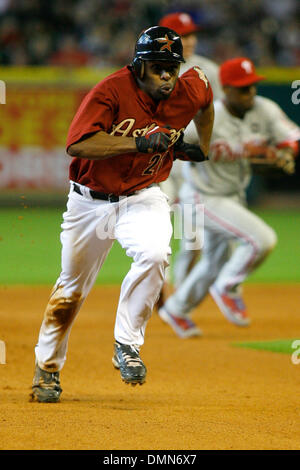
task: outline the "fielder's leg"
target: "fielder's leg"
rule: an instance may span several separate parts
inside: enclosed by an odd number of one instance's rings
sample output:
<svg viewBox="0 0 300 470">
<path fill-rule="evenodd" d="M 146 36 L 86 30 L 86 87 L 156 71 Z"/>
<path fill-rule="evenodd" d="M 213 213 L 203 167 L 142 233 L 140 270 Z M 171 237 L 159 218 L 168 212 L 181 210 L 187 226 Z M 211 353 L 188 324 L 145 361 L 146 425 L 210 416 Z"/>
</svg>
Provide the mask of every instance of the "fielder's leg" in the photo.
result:
<svg viewBox="0 0 300 470">
<path fill-rule="evenodd" d="M 205 230 L 204 235 L 204 241 L 201 258 L 174 293 L 159 310 L 159 314 L 164 321 L 169 324 L 178 336 L 182 338 L 188 338 L 202 335 L 201 331 L 191 319 L 189 314 L 204 298 L 207 294 L 210 286 L 216 278 L 221 267 L 227 261 L 228 245 L 227 241 L 221 240 L 220 236 Z"/>
<path fill-rule="evenodd" d="M 182 284 L 188 275 L 192 270 L 199 260 L 201 252 L 200 250 L 187 250 L 185 247 L 186 243 L 185 239 L 182 239 L 180 245 L 180 249 L 176 256 L 174 264 L 174 284 L 176 289 Z"/>
<path fill-rule="evenodd" d="M 220 271 L 214 283 L 210 288 L 210 292 L 222 312 L 227 319 L 238 326 L 248 326 L 250 323 L 250 319 L 247 313 L 246 307 L 242 299 L 240 287 L 243 281 L 248 277 L 251 272 L 259 266 L 276 245 L 276 235 L 273 229 L 267 225 L 264 221 L 243 206 L 238 202 L 229 198 L 218 198 L 217 204 L 208 202 L 205 209 L 207 223 L 217 231 L 223 234 L 224 239 L 234 240 L 237 243 L 231 255 Z"/>
<path fill-rule="evenodd" d="M 174 293 L 165 304 L 166 309 L 171 313 L 175 315 L 183 315 L 188 313 L 202 301 L 208 293 L 210 285 L 214 282 L 218 275 L 221 268 L 228 259 L 228 241 L 223 239 L 220 235 L 205 229 L 204 234 L 204 240 L 201 258 Z"/>
</svg>

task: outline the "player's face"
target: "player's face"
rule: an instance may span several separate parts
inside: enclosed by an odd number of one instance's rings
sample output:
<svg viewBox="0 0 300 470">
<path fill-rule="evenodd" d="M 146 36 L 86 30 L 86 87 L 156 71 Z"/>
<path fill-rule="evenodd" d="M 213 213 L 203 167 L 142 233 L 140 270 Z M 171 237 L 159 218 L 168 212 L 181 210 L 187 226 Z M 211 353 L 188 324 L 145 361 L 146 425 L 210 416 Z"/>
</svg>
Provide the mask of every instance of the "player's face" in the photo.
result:
<svg viewBox="0 0 300 470">
<path fill-rule="evenodd" d="M 192 33 L 184 36 L 181 36 L 182 45 L 183 47 L 183 55 L 186 60 L 194 54 L 197 42 L 197 38 L 195 33 Z"/>
<path fill-rule="evenodd" d="M 145 71 L 141 86 L 144 91 L 152 97 L 155 101 L 164 100 L 168 98 L 172 92 L 175 86 L 178 76 L 180 68 L 180 64 L 178 62 L 160 61 L 145 61 Z"/>
<path fill-rule="evenodd" d="M 233 110 L 242 115 L 244 114 L 252 108 L 254 104 L 254 100 L 256 93 L 256 84 L 251 84 L 253 85 L 242 87 L 235 87 L 227 86 L 229 87 L 224 87 L 224 91 L 226 96 L 226 101 L 229 107 Z"/>
</svg>

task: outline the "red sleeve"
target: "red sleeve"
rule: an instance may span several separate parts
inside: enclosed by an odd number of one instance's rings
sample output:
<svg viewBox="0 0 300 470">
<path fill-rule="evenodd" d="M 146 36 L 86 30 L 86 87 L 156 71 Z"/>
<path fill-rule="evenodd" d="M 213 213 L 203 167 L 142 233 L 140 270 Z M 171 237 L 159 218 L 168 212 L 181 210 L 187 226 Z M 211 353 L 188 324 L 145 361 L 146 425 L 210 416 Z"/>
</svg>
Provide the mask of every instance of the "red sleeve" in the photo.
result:
<svg viewBox="0 0 300 470">
<path fill-rule="evenodd" d="M 213 94 L 211 86 L 206 76 L 200 67 L 196 66 L 187 70 L 181 77 L 187 85 L 186 91 L 192 101 L 198 104 L 198 109 L 207 107 L 213 100 Z"/>
<path fill-rule="evenodd" d="M 101 131 L 109 132 L 111 128 L 117 109 L 117 101 L 114 90 L 107 83 L 100 82 L 100 84 L 96 85 L 86 96 L 83 100 L 75 115 L 68 131 L 66 147 L 68 148 L 71 145 L 81 140 L 86 136 Z"/>
</svg>

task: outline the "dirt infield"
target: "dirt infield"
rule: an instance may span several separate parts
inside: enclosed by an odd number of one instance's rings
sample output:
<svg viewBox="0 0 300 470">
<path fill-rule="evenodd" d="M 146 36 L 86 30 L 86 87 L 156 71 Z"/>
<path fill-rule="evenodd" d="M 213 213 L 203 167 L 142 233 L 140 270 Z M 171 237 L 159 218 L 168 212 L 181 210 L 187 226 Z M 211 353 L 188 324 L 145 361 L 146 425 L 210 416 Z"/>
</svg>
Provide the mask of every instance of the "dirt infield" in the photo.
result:
<svg viewBox="0 0 300 470">
<path fill-rule="evenodd" d="M 290 355 L 232 347 L 232 342 L 300 338 L 300 285 L 255 286 L 250 284 L 245 286 L 245 296 L 253 321 L 251 328 L 241 329 L 227 322 L 209 297 L 195 312 L 194 318 L 205 334 L 201 339 L 180 340 L 154 313 L 148 325 L 145 344 L 140 353 L 148 368 L 147 384 L 131 388 L 121 382 L 119 374 L 111 365 L 114 320 L 119 288 L 115 287 L 95 287 L 86 301 L 72 329 L 67 361 L 61 375 L 63 392 L 61 403 L 54 404 L 29 403 L 29 396 L 34 364 L 33 351 L 50 287 L 1 287 L 0 326 L 0 339 L 5 341 L 7 349 L 7 365 L 0 365 L 0 450 L 33 449 L 149 450 L 260 449 L 300 449 L 300 406 L 299 401 L 300 365 L 293 364 Z"/>
</svg>

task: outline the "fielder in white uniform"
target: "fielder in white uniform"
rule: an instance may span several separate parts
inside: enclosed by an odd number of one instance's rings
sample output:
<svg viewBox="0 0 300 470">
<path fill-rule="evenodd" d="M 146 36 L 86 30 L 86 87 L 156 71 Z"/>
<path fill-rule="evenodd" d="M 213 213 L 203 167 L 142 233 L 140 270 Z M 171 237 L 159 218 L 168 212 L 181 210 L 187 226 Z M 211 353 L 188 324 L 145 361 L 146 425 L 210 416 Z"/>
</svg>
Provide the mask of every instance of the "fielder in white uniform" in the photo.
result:
<svg viewBox="0 0 300 470">
<path fill-rule="evenodd" d="M 225 96 L 224 100 L 215 102 L 215 119 L 209 157 L 209 161 L 199 164 L 187 163 L 184 169 L 185 182 L 180 191 L 181 203 L 193 206 L 193 213 L 195 220 L 198 212 L 204 211 L 204 226 L 198 226 L 199 233 L 204 234 L 201 259 L 195 266 L 180 286 L 159 311 L 161 318 L 172 326 L 176 333 L 181 337 L 200 336 L 201 332 L 188 316 L 189 312 L 199 304 L 209 292 L 226 318 L 231 322 L 239 326 L 247 326 L 251 322 L 241 295 L 241 285 L 250 273 L 259 266 L 276 245 L 276 234 L 272 228 L 245 207 L 245 191 L 251 177 L 251 158 L 264 153 L 286 171 L 292 174 L 294 167 L 294 157 L 298 153 L 300 133 L 300 128 L 288 118 L 276 103 L 269 99 L 256 95 L 255 83 L 264 78 L 257 75 L 252 62 L 246 58 L 238 58 L 224 62 L 220 68 L 220 77 L 224 88 Z M 188 126 L 184 136 L 189 143 L 198 141 L 192 126 Z M 229 247 L 235 241 L 235 247 L 233 251 Z"/>
<path fill-rule="evenodd" d="M 195 54 L 195 50 L 197 45 L 197 33 L 200 29 L 195 23 L 190 15 L 184 12 L 176 12 L 163 16 L 158 24 L 175 30 L 181 37 L 185 62 L 181 65 L 180 74 L 184 73 L 190 68 L 196 65 L 202 69 L 207 77 L 213 90 L 214 100 L 223 98 L 223 91 L 219 79 L 219 66 L 214 62 L 206 57 Z M 183 239 L 178 253 L 175 260 L 173 273 L 175 286 L 180 285 L 198 258 L 200 251 L 196 250 L 186 250 L 184 239 Z M 173 165 L 171 172 L 167 180 L 160 184 L 161 189 L 168 196 L 170 205 L 178 202 L 179 196 L 179 190 L 183 183 L 183 176 L 182 172 L 186 162 L 180 160 L 176 160 Z M 170 268 L 166 269 L 166 282 L 171 282 Z M 195 125 L 191 123 L 192 129 Z"/>
</svg>

